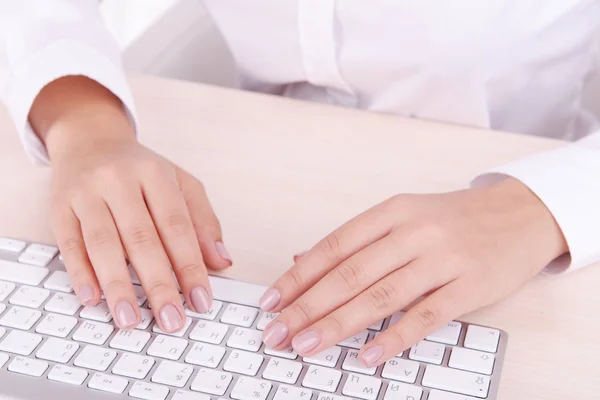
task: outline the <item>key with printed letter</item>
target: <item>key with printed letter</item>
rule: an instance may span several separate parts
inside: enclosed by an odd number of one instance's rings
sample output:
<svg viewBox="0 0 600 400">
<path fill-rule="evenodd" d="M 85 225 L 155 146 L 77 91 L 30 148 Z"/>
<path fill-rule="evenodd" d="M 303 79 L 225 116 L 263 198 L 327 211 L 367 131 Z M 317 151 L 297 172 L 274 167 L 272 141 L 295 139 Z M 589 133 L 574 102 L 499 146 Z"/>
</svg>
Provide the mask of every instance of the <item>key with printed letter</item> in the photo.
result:
<svg viewBox="0 0 600 400">
<path fill-rule="evenodd" d="M 343 388 L 342 392 L 344 395 L 367 400 L 376 400 L 382 383 L 380 379 L 352 373 L 350 373 Z"/>
<path fill-rule="evenodd" d="M 40 288 L 27 286 L 20 286 L 10 298 L 9 303 L 13 305 L 22 306 L 30 308 L 39 308 L 45 300 L 49 297 L 50 293 L 47 289 Z"/>
<path fill-rule="evenodd" d="M 110 347 L 118 349 L 123 350 L 129 351 L 137 353 L 141 352 L 150 339 L 152 335 L 148 332 L 137 330 L 119 330 L 110 342 Z"/>
<path fill-rule="evenodd" d="M 77 296 L 71 294 L 59 293 L 55 293 L 52 297 L 46 304 L 44 310 L 57 313 L 71 316 L 75 315 L 81 306 Z"/>
<path fill-rule="evenodd" d="M 385 392 L 384 400 L 417 400 L 421 399 L 423 390 L 421 388 L 413 385 L 405 384 L 407 383 L 390 382 L 388 385 L 386 393 Z"/>
<path fill-rule="evenodd" d="M 312 396 L 312 391 L 304 388 L 286 385 L 279 385 L 274 397 L 273 400 L 310 400 Z"/>
<path fill-rule="evenodd" d="M 0 325 L 23 330 L 27 330 L 31 329 L 36 322 L 40 319 L 42 315 L 40 311 L 18 306 L 13 306 L 5 313 L 4 313 L 0 319 Z"/>
<path fill-rule="evenodd" d="M 341 371 L 323 367 L 311 365 L 308 370 L 302 382 L 302 385 L 309 388 L 326 391 L 331 393 L 335 392 L 342 376 Z"/>
<path fill-rule="evenodd" d="M 291 384 L 296 383 L 302 369 L 302 364 L 299 362 L 276 358 L 272 357 L 268 362 L 263 374 L 263 378 L 280 382 Z"/>
<path fill-rule="evenodd" d="M 430 365 L 426 369 L 422 381 L 423 385 L 431 388 L 454 392 L 482 398 L 486 398 L 488 393 L 490 382 L 489 376 L 484 375 L 480 375 L 473 373 L 450 368 L 446 368 Z"/>
<path fill-rule="evenodd" d="M 195 343 L 186 356 L 185 362 L 188 363 L 211 368 L 216 368 L 219 364 L 225 354 L 225 349 L 222 347 L 214 345 L 202 343 Z"/>
<path fill-rule="evenodd" d="M 72 293 L 73 291 L 72 284 L 68 274 L 66 271 L 54 271 L 50 277 L 44 282 L 44 288 L 48 289 L 62 292 L 67 293 Z"/>
<path fill-rule="evenodd" d="M 207 313 L 197 313 L 193 311 L 186 307 L 185 310 L 186 314 L 190 317 L 202 319 L 207 320 L 214 320 L 222 307 L 223 303 L 217 300 L 213 300 L 211 307 Z"/>
<path fill-rule="evenodd" d="M 231 393 L 231 398 L 238 400 L 266 400 L 272 386 L 270 382 L 258 379 L 247 377 L 239 377 Z"/>
<path fill-rule="evenodd" d="M 112 321 L 112 316 L 109 309 L 107 304 L 105 301 L 101 301 L 98 305 L 94 306 L 85 306 L 80 313 L 80 317 L 85 319 L 89 319 L 95 321 L 102 322 L 106 323 Z"/>
<path fill-rule="evenodd" d="M 160 385 L 139 381 L 135 382 L 129 392 L 129 396 L 135 398 L 146 400 L 165 400 L 169 393 L 169 389 L 167 387 Z"/>
<path fill-rule="evenodd" d="M 258 351 L 261 345 L 262 341 L 262 333 L 257 330 L 238 327 L 233 330 L 233 331 L 227 342 L 227 346 L 230 347 L 249 351 L 254 352 Z"/>
<path fill-rule="evenodd" d="M 17 331 L 11 331 L 0 343 L 0 350 L 14 353 L 22 355 L 30 355 L 42 340 L 42 336 L 33 333 Z"/>
<path fill-rule="evenodd" d="M 256 375 L 263 361 L 263 357 L 259 354 L 252 353 L 239 350 L 233 350 L 230 354 L 222 368 L 226 371 L 252 376 Z"/>
<path fill-rule="evenodd" d="M 114 366 L 112 372 L 115 374 L 137 379 L 144 379 L 153 366 L 155 361 L 152 357 L 128 353 L 124 353 Z"/>
<path fill-rule="evenodd" d="M 147 352 L 148 355 L 155 356 L 172 360 L 177 360 L 183 353 L 187 347 L 188 341 L 180 338 L 162 335 L 158 335 L 154 340 L 148 349 Z"/>
<path fill-rule="evenodd" d="M 60 363 L 68 363 L 79 348 L 79 344 L 68 340 L 53 338 L 48 338 L 36 353 L 37 358 Z"/>
<path fill-rule="evenodd" d="M 356 349 L 360 349 L 360 347 L 366 343 L 368 336 L 368 330 L 364 330 L 346 339 L 339 343 L 340 346 L 348 347 Z"/>
<path fill-rule="evenodd" d="M 38 377 L 42 376 L 48 367 L 48 363 L 40 360 L 32 359 L 18 356 L 14 358 L 12 362 L 9 364 L 8 369 L 9 371 L 27 375 L 31 376 Z"/>
<path fill-rule="evenodd" d="M 312 356 L 307 357 L 303 357 L 303 361 L 308 363 L 315 364 L 328 367 L 335 367 L 341 354 L 341 348 L 337 346 L 334 346 L 330 348 L 323 351 Z"/>
<path fill-rule="evenodd" d="M 228 331 L 228 326 L 224 324 L 209 321 L 199 320 L 189 335 L 190 339 L 203 342 L 215 344 L 220 344 L 224 338 Z"/>
<path fill-rule="evenodd" d="M 103 345 L 112 333 L 114 329 L 113 325 L 106 324 L 98 322 L 88 321 L 82 321 L 82 323 L 73 335 L 73 340 L 99 345 Z"/>
<path fill-rule="evenodd" d="M 496 329 L 482 327 L 474 325 L 470 325 L 467 330 L 464 342 L 464 347 L 487 352 L 494 353 L 497 351 L 498 344 L 500 336 L 500 331 Z"/>
<path fill-rule="evenodd" d="M 189 328 L 192 322 L 192 320 L 190 317 L 186 317 L 186 320 L 183 328 L 178 331 L 170 333 L 167 333 L 163 331 L 159 328 L 157 324 L 155 324 L 152 330 L 154 332 L 160 334 L 174 336 L 179 338 L 183 337 Z"/>
<path fill-rule="evenodd" d="M 191 376 L 194 370 L 192 366 L 180 363 L 169 361 L 162 361 L 154 373 L 151 380 L 153 382 L 181 388 L 184 387 Z"/>
<path fill-rule="evenodd" d="M 394 358 L 386 362 L 382 372 L 382 377 L 393 380 L 400 381 L 408 383 L 415 383 L 419 370 L 419 363 L 414 361 L 407 360 L 399 358 Z"/>
<path fill-rule="evenodd" d="M 94 373 L 88 384 L 90 388 L 117 394 L 123 393 L 129 382 L 126 379 L 110 375 L 99 373 Z"/>
<path fill-rule="evenodd" d="M 207 369 L 205 368 L 201 368 L 191 385 L 191 390 L 210 394 L 220 396 L 224 395 L 230 384 L 233 378 L 233 377 L 230 373 Z"/>
<path fill-rule="evenodd" d="M 78 322 L 76 318 L 68 316 L 50 313 L 48 313 L 37 326 L 35 330 L 38 333 L 64 338 L 68 336 Z"/>
<path fill-rule="evenodd" d="M 66 383 L 73 385 L 80 385 L 84 382 L 88 375 L 88 373 L 84 370 L 64 365 L 55 365 L 51 370 L 48 375 L 48 379 L 55 381 Z"/>
<path fill-rule="evenodd" d="M 441 364 L 445 353 L 445 346 L 442 344 L 427 341 L 423 340 L 424 341 L 419 342 L 412 347 L 410 351 L 409 358 L 412 360 L 435 364 Z"/>
<path fill-rule="evenodd" d="M 275 313 L 263 312 L 261 315 L 257 324 L 257 329 L 261 331 L 264 330 L 267 325 L 279 315 L 279 313 Z"/>
<path fill-rule="evenodd" d="M 91 369 L 98 371 L 106 371 L 111 363 L 115 359 L 117 354 L 116 351 L 92 345 L 86 345 L 75 359 L 73 364 L 76 366 Z"/>
<path fill-rule="evenodd" d="M 349 371 L 361 373 L 369 375 L 374 375 L 376 371 L 377 367 L 366 367 L 358 358 L 359 351 L 355 350 L 351 350 L 347 352 L 347 353 L 344 361 L 342 365 L 342 369 Z"/>
<path fill-rule="evenodd" d="M 222 316 L 220 321 L 224 323 L 229 324 L 245 327 L 250 327 L 253 323 L 259 311 L 255 308 L 239 305 L 233 304 L 227 305 L 227 307 Z"/>
</svg>

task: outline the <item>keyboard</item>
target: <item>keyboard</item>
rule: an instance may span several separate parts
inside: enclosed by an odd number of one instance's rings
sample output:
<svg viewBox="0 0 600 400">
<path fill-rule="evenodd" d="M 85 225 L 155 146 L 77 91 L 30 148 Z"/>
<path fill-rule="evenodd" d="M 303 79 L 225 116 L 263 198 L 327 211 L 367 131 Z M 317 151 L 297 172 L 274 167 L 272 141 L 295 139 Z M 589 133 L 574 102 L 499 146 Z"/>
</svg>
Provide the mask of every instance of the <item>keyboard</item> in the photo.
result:
<svg viewBox="0 0 600 400">
<path fill-rule="evenodd" d="M 110 400 L 130 398 L 149 400 L 375 400 L 459 400 L 496 399 L 508 335 L 503 330 L 454 321 L 378 368 L 366 368 L 357 358 L 359 348 L 403 316 L 398 312 L 317 355 L 302 358 L 292 351 L 267 350 L 261 342 L 262 330 L 277 315 L 260 311 L 258 302 L 266 287 L 217 277 L 210 277 L 215 300 L 209 312 L 200 315 L 186 308 L 187 319 L 184 330 L 170 335 L 164 333 L 155 325 L 144 294 L 135 273 L 131 272 L 144 319 L 136 329 L 128 331 L 116 329 L 106 304 L 82 307 L 76 297 L 56 247 L 0 237 L 0 396 L 13 399 Z"/>
</svg>

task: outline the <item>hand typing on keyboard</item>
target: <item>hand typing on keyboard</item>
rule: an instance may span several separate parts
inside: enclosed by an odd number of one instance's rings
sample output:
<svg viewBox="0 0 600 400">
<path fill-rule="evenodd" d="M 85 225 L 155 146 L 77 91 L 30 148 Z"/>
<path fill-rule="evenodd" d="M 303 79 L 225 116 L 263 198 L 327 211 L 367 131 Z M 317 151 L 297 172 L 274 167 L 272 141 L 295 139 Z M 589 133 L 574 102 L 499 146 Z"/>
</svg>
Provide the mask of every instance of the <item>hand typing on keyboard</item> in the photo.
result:
<svg viewBox="0 0 600 400">
<path fill-rule="evenodd" d="M 414 344 L 461 315 L 507 296 L 539 272 L 554 259 L 567 251 L 565 240 L 550 213 L 537 197 L 517 180 L 510 178 L 488 187 L 444 194 L 395 196 L 360 215 L 330 234 L 309 251 L 265 293 L 260 303 L 263 311 L 282 313 L 265 328 L 263 339 L 266 345 L 276 351 L 292 346 L 294 351 L 305 357 L 313 357 L 398 310 L 407 308 L 422 296 L 423 300 L 409 308 L 403 317 L 390 323 L 390 327 L 365 345 L 365 340 L 355 337 L 361 350 L 357 356 L 368 367 L 376 366 L 412 347 L 410 359 L 440 364 L 444 355 L 444 346 L 428 342 Z M 436 379 L 436 370 L 432 368 L 423 379 Z"/>
</svg>

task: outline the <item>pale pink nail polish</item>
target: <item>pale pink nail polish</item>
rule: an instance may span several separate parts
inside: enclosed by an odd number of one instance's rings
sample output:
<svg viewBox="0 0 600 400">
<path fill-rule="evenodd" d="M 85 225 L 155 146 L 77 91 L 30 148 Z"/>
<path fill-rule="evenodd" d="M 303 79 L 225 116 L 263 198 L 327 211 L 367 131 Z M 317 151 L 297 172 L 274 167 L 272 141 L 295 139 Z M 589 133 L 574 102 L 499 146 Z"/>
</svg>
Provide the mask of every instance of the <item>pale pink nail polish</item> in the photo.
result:
<svg viewBox="0 0 600 400">
<path fill-rule="evenodd" d="M 211 300 L 208 293 L 204 287 L 199 286 L 191 290 L 190 297 L 192 304 L 197 312 L 201 313 L 205 313 L 209 311 L 211 304 Z"/>
<path fill-rule="evenodd" d="M 167 333 L 171 333 L 180 330 L 183 326 L 183 322 L 181 317 L 175 306 L 171 304 L 165 304 L 161 309 L 159 315 L 164 329 Z"/>
<path fill-rule="evenodd" d="M 137 316 L 134 309 L 130 303 L 126 301 L 122 301 L 117 303 L 115 307 L 116 318 L 118 322 L 119 328 L 131 328 L 135 326 L 137 321 Z"/>
<path fill-rule="evenodd" d="M 295 337 L 292 341 L 292 346 L 295 351 L 300 354 L 306 353 L 314 349 L 320 342 L 320 337 L 319 333 L 313 330 L 311 330 L 300 334 Z"/>
<path fill-rule="evenodd" d="M 223 243 L 219 241 L 215 243 L 215 246 L 217 251 L 222 258 L 230 262 L 232 262 L 232 259 L 224 244 L 224 243 Z"/>
<path fill-rule="evenodd" d="M 94 292 L 93 288 L 89 285 L 83 285 L 79 290 L 79 300 L 81 304 L 86 305 L 90 305 L 94 298 Z"/>
<path fill-rule="evenodd" d="M 264 294 L 259 301 L 259 306 L 263 311 L 267 312 L 275 308 L 280 301 L 281 297 L 280 293 L 277 289 L 273 288 L 269 288 Z"/>
<path fill-rule="evenodd" d="M 284 323 L 280 322 L 275 322 L 264 331 L 263 336 L 263 341 L 268 348 L 273 348 L 275 347 L 285 340 L 289 332 L 287 327 Z"/>
<path fill-rule="evenodd" d="M 366 366 L 372 366 L 376 364 L 378 360 L 382 357 L 383 353 L 383 347 L 380 345 L 374 345 L 364 351 L 361 357 Z"/>
</svg>

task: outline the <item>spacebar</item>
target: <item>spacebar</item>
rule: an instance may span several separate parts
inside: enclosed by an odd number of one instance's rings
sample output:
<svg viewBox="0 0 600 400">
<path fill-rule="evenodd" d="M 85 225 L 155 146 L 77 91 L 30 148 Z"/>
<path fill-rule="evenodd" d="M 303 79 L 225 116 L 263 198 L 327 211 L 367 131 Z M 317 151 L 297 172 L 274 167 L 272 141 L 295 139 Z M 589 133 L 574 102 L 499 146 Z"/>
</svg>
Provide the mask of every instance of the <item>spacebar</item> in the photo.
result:
<svg viewBox="0 0 600 400">
<path fill-rule="evenodd" d="M 0 260 L 0 280 L 29 285 L 36 286 L 40 284 L 49 272 L 48 268 L 32 266 L 11 261 Z"/>
</svg>

